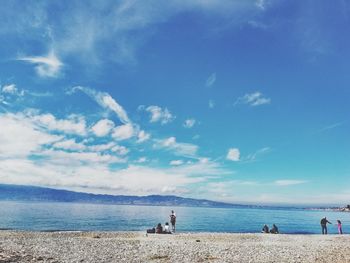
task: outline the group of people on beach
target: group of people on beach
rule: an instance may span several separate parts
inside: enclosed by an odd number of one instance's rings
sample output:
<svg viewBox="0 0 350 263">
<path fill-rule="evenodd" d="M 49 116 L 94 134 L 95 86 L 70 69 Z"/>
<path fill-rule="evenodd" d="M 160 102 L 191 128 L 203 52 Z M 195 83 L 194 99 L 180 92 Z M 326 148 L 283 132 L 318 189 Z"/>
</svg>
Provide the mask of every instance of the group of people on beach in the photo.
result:
<svg viewBox="0 0 350 263">
<path fill-rule="evenodd" d="M 278 234 L 279 232 L 278 228 L 274 223 L 273 226 L 270 230 L 266 223 L 263 227 L 261 232 L 264 233 L 269 233 Z M 322 234 L 327 234 L 328 232 L 327 228 L 327 224 L 332 224 L 330 221 L 329 222 L 325 216 L 324 218 L 322 218 L 320 222 L 322 231 Z M 337 220 L 337 225 L 338 233 L 343 235 L 342 224 L 340 220 Z"/>
<path fill-rule="evenodd" d="M 150 229 L 147 229 L 147 233 L 166 234 L 170 234 L 175 233 L 176 227 L 176 215 L 174 211 L 175 210 L 171 210 L 171 214 L 169 216 L 171 227 L 170 226 L 168 222 L 165 222 L 164 227 L 159 223 L 158 222 L 157 226 Z M 268 225 L 265 224 L 260 232 L 264 233 L 279 234 L 279 230 L 275 223 L 273 224 L 271 229 L 269 229 Z M 326 217 L 325 217 L 321 219 L 320 223 L 322 231 L 322 234 L 328 234 L 327 224 L 333 224 L 329 221 L 328 221 Z M 343 234 L 342 225 L 341 221 L 337 219 L 337 226 L 338 232 L 339 234 Z"/>
<path fill-rule="evenodd" d="M 271 229 L 269 229 L 269 227 L 265 224 L 263 227 L 261 232 L 263 233 L 267 233 L 278 234 L 279 232 L 278 228 L 274 223 Z"/>
<path fill-rule="evenodd" d="M 176 215 L 174 211 L 175 210 L 172 210 L 170 216 L 171 230 L 169 224 L 167 221 L 164 225 L 164 228 L 159 222 L 155 228 L 149 229 L 148 228 L 147 233 L 165 234 L 170 234 L 175 233 L 176 227 L 175 228 L 176 222 Z"/>
<path fill-rule="evenodd" d="M 326 234 L 328 233 L 327 228 L 327 224 L 333 224 L 330 221 L 329 222 L 325 216 L 324 218 L 322 218 L 320 222 L 322 231 L 322 234 Z M 342 228 L 342 224 L 340 220 L 337 220 L 337 224 L 338 232 L 339 234 L 343 234 Z"/>
</svg>

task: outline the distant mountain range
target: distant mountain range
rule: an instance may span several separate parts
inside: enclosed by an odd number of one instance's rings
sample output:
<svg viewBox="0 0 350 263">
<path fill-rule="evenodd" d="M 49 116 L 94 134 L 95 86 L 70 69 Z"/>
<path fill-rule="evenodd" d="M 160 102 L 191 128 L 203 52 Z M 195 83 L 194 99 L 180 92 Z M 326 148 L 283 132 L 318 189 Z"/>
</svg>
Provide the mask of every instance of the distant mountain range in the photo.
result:
<svg viewBox="0 0 350 263">
<path fill-rule="evenodd" d="M 0 184 L 0 200 L 17 201 L 35 201 L 58 202 L 96 203 L 103 204 L 137 205 L 177 206 L 213 207 L 229 208 L 232 207 L 259 207 L 257 206 L 232 204 L 201 199 L 186 198 L 169 195 L 160 195 L 138 196 L 115 195 L 95 194 L 78 192 L 63 190 L 32 186 L 12 185 Z"/>
</svg>

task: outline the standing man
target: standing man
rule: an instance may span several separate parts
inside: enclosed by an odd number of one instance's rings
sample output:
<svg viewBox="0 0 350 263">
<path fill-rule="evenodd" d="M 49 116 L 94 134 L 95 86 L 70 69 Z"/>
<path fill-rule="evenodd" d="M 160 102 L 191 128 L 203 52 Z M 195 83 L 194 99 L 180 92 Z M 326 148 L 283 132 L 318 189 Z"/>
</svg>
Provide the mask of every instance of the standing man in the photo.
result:
<svg viewBox="0 0 350 263">
<path fill-rule="evenodd" d="M 322 230 L 322 234 L 327 234 L 327 223 L 332 224 L 332 223 L 328 221 L 326 217 L 325 217 L 323 218 L 322 218 L 320 222 Z"/>
<path fill-rule="evenodd" d="M 173 211 L 175 210 L 172 210 L 170 216 L 170 220 L 172 227 L 172 232 L 175 233 L 176 216 L 175 212 Z"/>
</svg>

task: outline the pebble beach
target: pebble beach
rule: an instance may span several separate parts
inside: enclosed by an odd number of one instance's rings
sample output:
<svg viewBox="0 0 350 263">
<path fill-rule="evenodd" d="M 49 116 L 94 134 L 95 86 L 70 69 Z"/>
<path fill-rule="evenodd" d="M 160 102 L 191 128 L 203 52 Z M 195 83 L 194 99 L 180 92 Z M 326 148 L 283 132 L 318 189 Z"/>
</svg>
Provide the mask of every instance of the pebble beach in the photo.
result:
<svg viewBox="0 0 350 263">
<path fill-rule="evenodd" d="M 350 235 L 290 235 L 280 234 L 276 235 L 270 234 L 195 233 L 157 234 L 148 234 L 141 232 L 27 232 L 2 230 L 0 234 L 0 262 L 97 262 L 241 262 L 324 262 L 343 263 L 350 262 Z"/>
</svg>

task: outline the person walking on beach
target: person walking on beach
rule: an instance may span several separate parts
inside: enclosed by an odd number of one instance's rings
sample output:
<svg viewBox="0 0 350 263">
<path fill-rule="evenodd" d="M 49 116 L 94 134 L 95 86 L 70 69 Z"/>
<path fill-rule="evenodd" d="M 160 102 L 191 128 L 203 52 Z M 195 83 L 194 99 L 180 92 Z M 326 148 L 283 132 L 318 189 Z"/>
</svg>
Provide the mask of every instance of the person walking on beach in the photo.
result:
<svg viewBox="0 0 350 263">
<path fill-rule="evenodd" d="M 328 221 L 326 217 L 325 217 L 323 218 L 322 218 L 320 222 L 322 230 L 322 234 L 327 234 L 327 223 L 332 224 L 332 223 Z"/>
<path fill-rule="evenodd" d="M 175 232 L 176 217 L 176 216 L 175 212 L 173 211 L 175 210 L 172 210 L 170 216 L 170 220 L 172 227 L 172 232 L 176 233 Z"/>
<path fill-rule="evenodd" d="M 339 220 L 337 220 L 338 232 L 339 234 L 343 234 L 341 221 Z"/>
</svg>

